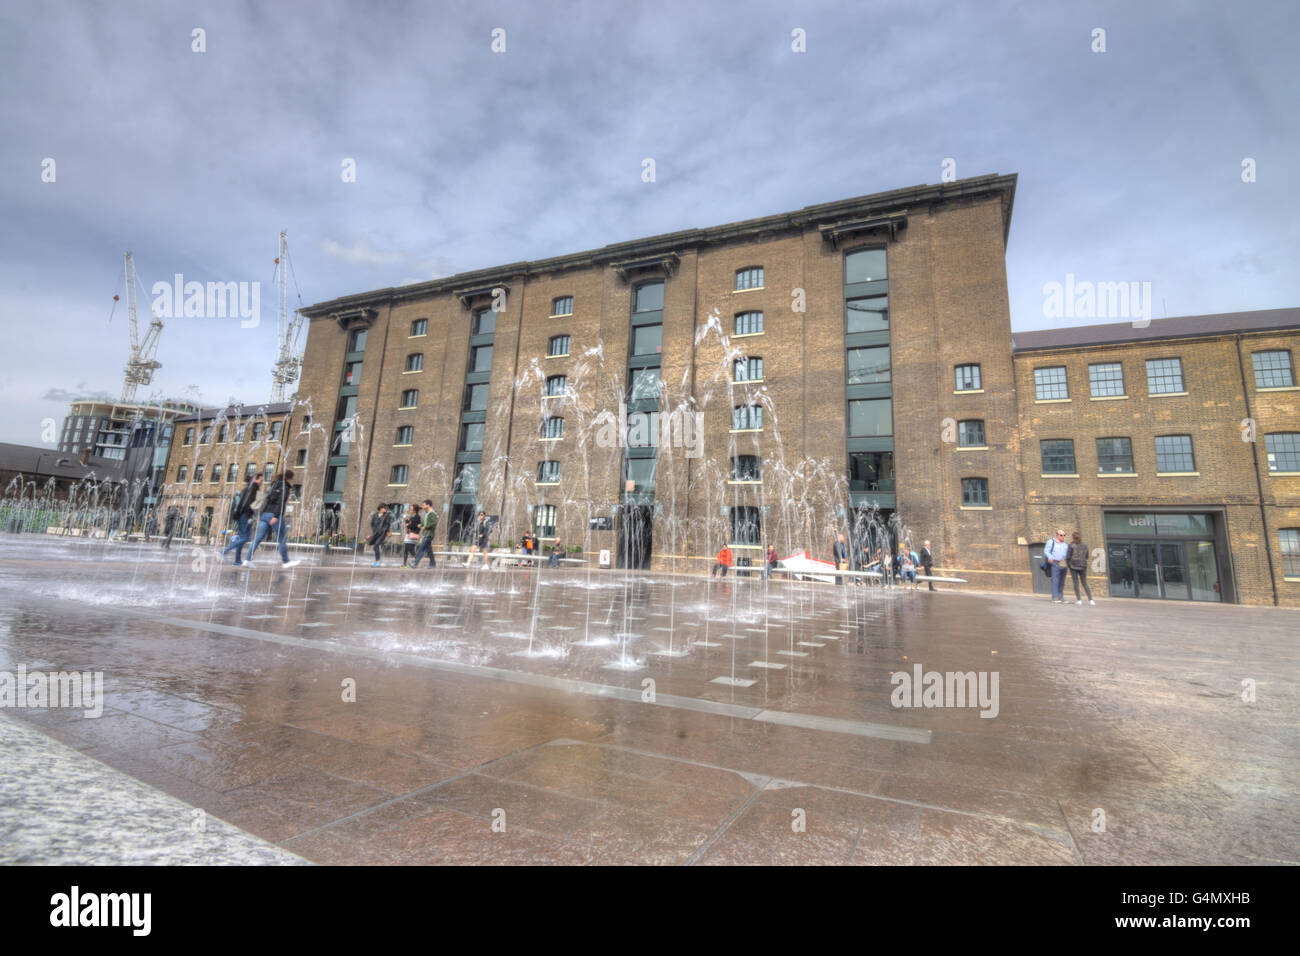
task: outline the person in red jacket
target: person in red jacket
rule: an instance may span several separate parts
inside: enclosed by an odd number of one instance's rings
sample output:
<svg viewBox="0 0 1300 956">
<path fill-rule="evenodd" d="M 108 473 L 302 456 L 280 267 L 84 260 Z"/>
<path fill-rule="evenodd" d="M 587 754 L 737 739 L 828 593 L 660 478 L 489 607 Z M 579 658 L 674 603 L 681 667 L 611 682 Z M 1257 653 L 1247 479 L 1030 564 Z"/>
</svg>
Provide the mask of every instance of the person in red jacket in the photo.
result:
<svg viewBox="0 0 1300 956">
<path fill-rule="evenodd" d="M 725 577 L 728 569 L 733 565 L 733 557 L 730 549 L 725 543 L 718 553 L 717 560 L 711 571 L 711 576 L 714 576 L 721 568 L 721 576 Z"/>
</svg>

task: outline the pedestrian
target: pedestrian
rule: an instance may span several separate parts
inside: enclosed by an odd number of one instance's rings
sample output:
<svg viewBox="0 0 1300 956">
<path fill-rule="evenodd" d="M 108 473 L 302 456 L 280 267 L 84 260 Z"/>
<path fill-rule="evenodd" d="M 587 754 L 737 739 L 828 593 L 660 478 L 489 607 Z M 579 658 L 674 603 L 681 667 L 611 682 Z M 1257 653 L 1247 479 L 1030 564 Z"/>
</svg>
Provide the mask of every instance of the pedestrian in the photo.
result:
<svg viewBox="0 0 1300 956">
<path fill-rule="evenodd" d="M 417 568 L 421 557 L 428 555 L 430 568 L 436 567 L 436 562 L 433 552 L 433 543 L 439 518 L 431 500 L 427 499 L 423 502 L 424 509 L 421 521 L 421 537 L 419 546 L 411 568 Z"/>
<path fill-rule="evenodd" d="M 161 544 L 162 549 L 170 549 L 173 537 L 176 532 L 179 522 L 179 515 L 175 508 L 169 508 L 166 514 L 164 526 L 165 539 Z M 149 520 L 152 524 L 154 533 L 157 534 L 157 522 L 151 512 Z"/>
<path fill-rule="evenodd" d="M 263 474 L 259 472 L 255 474 L 232 504 L 230 519 L 236 523 L 236 530 L 234 538 L 221 552 L 221 558 L 231 551 L 235 551 L 234 566 L 241 566 L 243 547 L 251 538 L 253 521 L 258 509 L 258 505 L 265 502 L 258 499 L 262 497 Z"/>
<path fill-rule="evenodd" d="M 287 537 L 288 521 L 285 515 L 285 507 L 288 502 L 291 489 L 289 482 L 294 478 L 294 471 L 287 469 L 283 472 L 272 476 L 265 491 L 259 517 L 256 535 L 243 567 L 248 570 L 252 565 L 253 555 L 260 544 L 274 529 L 283 567 L 292 567 L 302 563 L 296 559 L 290 561 L 287 550 Z"/>
<path fill-rule="evenodd" d="M 716 562 L 711 570 L 711 577 L 721 571 L 721 577 L 726 578 L 727 570 L 733 565 L 733 555 L 731 550 L 728 545 L 724 544 L 718 553 Z"/>
<path fill-rule="evenodd" d="M 535 552 L 536 540 L 531 531 L 526 531 L 521 539 L 521 548 L 524 554 L 531 558 Z M 525 561 L 524 564 L 528 566 L 532 565 L 532 561 Z"/>
<path fill-rule="evenodd" d="M 421 537 L 422 524 L 421 517 L 421 506 L 416 503 L 412 503 L 404 520 L 405 532 L 403 547 L 403 553 L 402 568 L 413 568 L 412 561 Z"/>
<path fill-rule="evenodd" d="M 367 540 L 367 545 L 373 547 L 375 560 L 371 567 L 380 567 L 381 549 L 391 530 L 391 522 L 386 505 L 380 504 L 370 520 L 372 534 Z"/>
<path fill-rule="evenodd" d="M 901 573 L 900 577 L 901 581 L 904 586 L 910 581 L 914 591 L 916 588 L 916 564 L 913 557 L 913 553 L 909 547 L 905 546 L 901 554 L 900 569 Z"/>
<path fill-rule="evenodd" d="M 1076 605 L 1082 605 L 1083 601 L 1080 592 L 1080 583 L 1082 583 L 1083 592 L 1087 594 L 1089 605 L 1095 606 L 1087 580 L 1087 571 L 1089 551 L 1086 545 L 1082 542 L 1080 533 L 1076 531 L 1072 535 L 1072 541 L 1069 546 L 1067 557 L 1067 564 L 1076 596 Z"/>
<path fill-rule="evenodd" d="M 158 522 L 154 513 L 151 509 L 147 514 L 144 527 L 145 541 L 146 544 L 150 543 L 153 536 L 157 535 L 158 531 Z M 169 509 L 169 515 L 174 513 L 174 509 Z"/>
<path fill-rule="evenodd" d="M 925 540 L 919 556 L 921 566 L 927 579 L 933 577 L 933 557 L 931 549 L 931 541 Z M 932 580 L 927 580 L 928 587 L 931 592 L 935 590 Z"/>
<path fill-rule="evenodd" d="M 1065 540 L 1066 531 L 1058 529 L 1053 539 L 1044 546 L 1044 561 L 1051 575 L 1052 597 L 1052 603 L 1063 604 L 1063 584 L 1066 572 L 1069 548 Z"/>
<path fill-rule="evenodd" d="M 491 525 L 484 511 L 479 511 L 477 519 L 475 533 L 476 548 L 482 555 L 482 565 L 487 568 L 488 558 L 489 537 L 491 530 Z"/>
<path fill-rule="evenodd" d="M 121 523 L 121 516 L 119 511 L 115 510 L 110 515 L 107 538 L 108 541 L 113 541 L 118 533 Z"/>
<path fill-rule="evenodd" d="M 777 568 L 779 561 L 776 550 L 772 544 L 768 544 L 766 551 L 765 560 L 766 566 L 764 578 L 770 578 L 773 571 Z"/>
<path fill-rule="evenodd" d="M 838 570 L 843 571 L 848 570 L 849 550 L 844 533 L 839 533 L 837 537 L 836 541 L 833 547 L 833 558 Z M 836 576 L 836 585 L 841 585 L 845 582 L 843 576 Z"/>
<path fill-rule="evenodd" d="M 563 545 L 561 540 L 558 536 L 552 543 L 550 556 L 548 562 L 548 566 L 554 568 L 558 568 L 563 550 Z"/>
</svg>

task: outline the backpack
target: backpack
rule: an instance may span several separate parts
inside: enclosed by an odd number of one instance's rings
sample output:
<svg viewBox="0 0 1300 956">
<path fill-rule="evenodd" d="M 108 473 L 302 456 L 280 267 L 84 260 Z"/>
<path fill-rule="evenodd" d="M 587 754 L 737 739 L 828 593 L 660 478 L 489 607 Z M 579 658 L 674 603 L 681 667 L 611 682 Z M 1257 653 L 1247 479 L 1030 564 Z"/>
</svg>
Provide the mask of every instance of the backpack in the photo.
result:
<svg viewBox="0 0 1300 956">
<path fill-rule="evenodd" d="M 252 503 L 252 508 L 254 512 L 261 512 L 265 506 L 267 495 L 266 487 L 262 487 L 258 492 Z"/>
</svg>

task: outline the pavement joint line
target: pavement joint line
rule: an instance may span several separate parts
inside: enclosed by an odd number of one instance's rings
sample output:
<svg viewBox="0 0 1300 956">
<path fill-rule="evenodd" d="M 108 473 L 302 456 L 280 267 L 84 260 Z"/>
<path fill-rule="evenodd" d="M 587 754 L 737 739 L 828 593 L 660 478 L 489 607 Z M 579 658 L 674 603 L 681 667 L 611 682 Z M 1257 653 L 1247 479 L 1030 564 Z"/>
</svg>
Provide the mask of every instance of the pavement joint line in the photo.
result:
<svg viewBox="0 0 1300 956">
<path fill-rule="evenodd" d="M 685 866 L 694 866 L 710 848 L 724 835 L 731 825 L 750 809 L 761 797 L 766 790 L 769 779 L 763 779 L 761 783 L 755 782 L 755 789 L 740 807 L 735 810 L 691 855 L 685 862 Z"/>
<path fill-rule="evenodd" d="M 539 687 L 638 703 L 643 702 L 641 688 L 624 687 L 453 661 L 442 661 L 408 653 L 345 645 L 329 640 L 311 640 L 247 628 L 157 614 L 136 608 L 106 608 L 102 610 L 170 625 L 225 634 L 310 650 L 363 657 L 377 661 L 406 663 L 425 668 Z M 753 705 L 744 705 L 658 693 L 652 704 L 678 709 L 810 729 L 926 744 L 931 741 L 931 732 L 926 730 L 766 709 Z"/>
</svg>

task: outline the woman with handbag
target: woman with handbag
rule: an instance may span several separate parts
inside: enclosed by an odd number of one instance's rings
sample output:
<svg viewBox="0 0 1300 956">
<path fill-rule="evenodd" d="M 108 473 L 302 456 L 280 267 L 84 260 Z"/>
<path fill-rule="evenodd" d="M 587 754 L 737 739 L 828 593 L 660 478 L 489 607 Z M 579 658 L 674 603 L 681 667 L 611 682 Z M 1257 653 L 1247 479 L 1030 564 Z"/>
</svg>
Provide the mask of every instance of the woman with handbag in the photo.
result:
<svg viewBox="0 0 1300 956">
<path fill-rule="evenodd" d="M 414 558 L 421 534 L 421 509 L 419 504 L 410 504 L 405 520 L 405 534 L 403 546 L 403 553 L 402 568 L 411 568 L 411 562 Z"/>
</svg>

